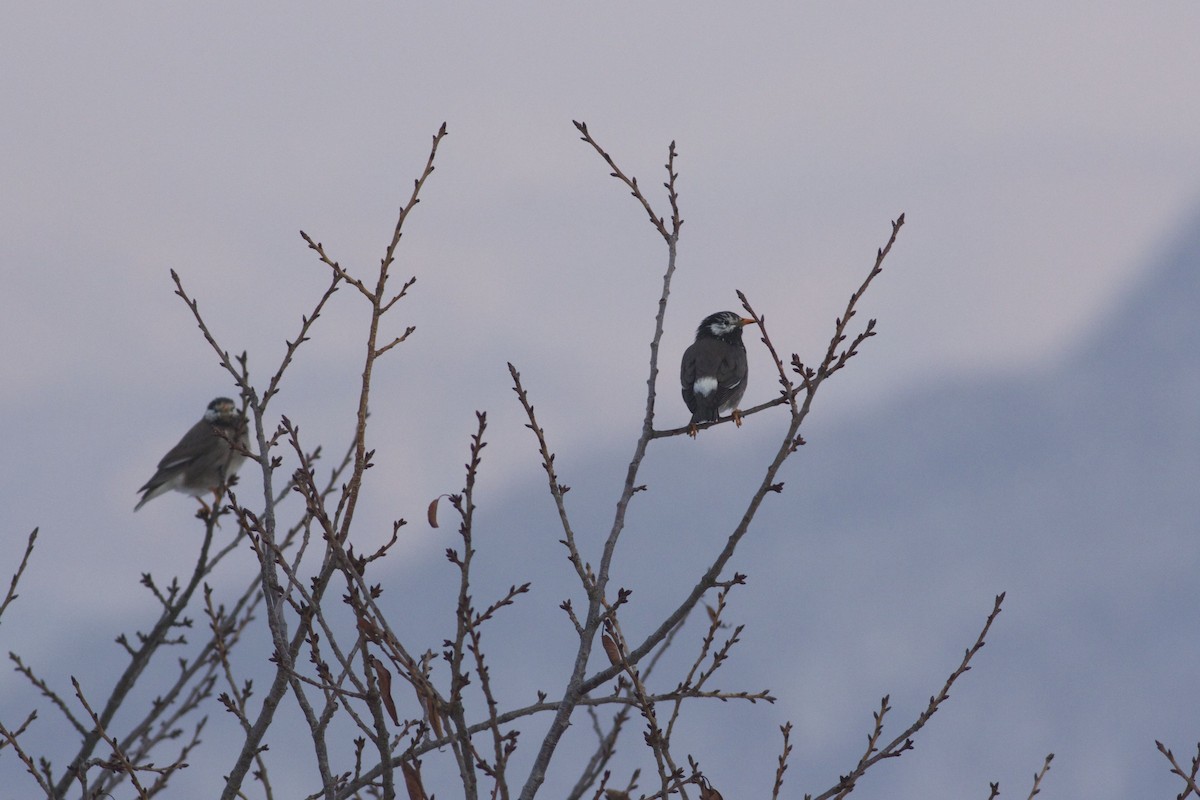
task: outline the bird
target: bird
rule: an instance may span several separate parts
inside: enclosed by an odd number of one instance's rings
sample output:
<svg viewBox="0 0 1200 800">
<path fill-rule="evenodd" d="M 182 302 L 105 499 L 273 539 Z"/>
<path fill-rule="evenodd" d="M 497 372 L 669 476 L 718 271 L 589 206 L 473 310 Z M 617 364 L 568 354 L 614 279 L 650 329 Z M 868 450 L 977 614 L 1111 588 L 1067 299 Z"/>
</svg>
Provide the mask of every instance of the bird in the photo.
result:
<svg viewBox="0 0 1200 800">
<path fill-rule="evenodd" d="M 740 426 L 741 416 L 736 407 L 746 391 L 748 372 L 747 353 L 742 340 L 743 326 L 755 322 L 732 311 L 722 311 L 707 316 L 698 327 L 694 342 L 685 350 L 681 362 L 680 375 L 683 399 L 692 415 L 688 433 L 695 438 L 698 423 L 715 422 L 721 413 L 732 411 L 735 423 Z"/>
<path fill-rule="evenodd" d="M 138 510 L 150 500 L 170 490 L 175 490 L 199 497 L 210 491 L 215 493 L 238 469 L 244 460 L 244 451 L 248 445 L 246 418 L 229 397 L 217 397 L 209 403 L 203 417 L 190 428 L 173 448 L 161 459 L 153 476 L 138 490 L 142 495 L 134 510 Z"/>
</svg>

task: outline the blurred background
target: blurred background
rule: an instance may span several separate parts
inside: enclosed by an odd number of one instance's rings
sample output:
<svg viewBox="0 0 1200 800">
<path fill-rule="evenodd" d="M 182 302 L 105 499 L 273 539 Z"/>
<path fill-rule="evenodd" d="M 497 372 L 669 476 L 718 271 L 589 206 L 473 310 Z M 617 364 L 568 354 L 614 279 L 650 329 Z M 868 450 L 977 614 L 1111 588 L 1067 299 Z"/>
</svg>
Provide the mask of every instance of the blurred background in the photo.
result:
<svg viewBox="0 0 1200 800">
<path fill-rule="evenodd" d="M 975 638 L 997 592 L 1010 593 L 987 648 L 908 755 L 877 768 L 857 789 L 863 797 L 986 796 L 989 780 L 1020 796 L 1047 752 L 1056 752 L 1047 797 L 1171 797 L 1180 790 L 1153 740 L 1187 755 L 1200 737 L 1197 596 L 1200 359 L 1195 351 L 1200 283 L 1200 7 L 1193 3 L 1023 2 L 984 6 L 928 1 L 913 3 L 512 4 L 471 8 L 385 4 L 23 5 L 10 9 L 0 36 L 0 413 L 7 422 L 0 471 L 0 579 L 14 570 L 30 528 L 41 526 L 39 545 L 0 639 L 61 690 L 78 674 L 104 695 L 123 662 L 112 638 L 149 620 L 155 603 L 137 581 L 147 571 L 162 583 L 190 567 L 200 538 L 192 500 L 171 494 L 132 514 L 137 488 L 213 397 L 236 392 L 169 281 L 175 268 L 224 348 L 248 352 L 254 378 L 265 383 L 328 279 L 297 233 L 304 229 L 355 275 L 372 274 L 442 121 L 451 131 L 402 242 L 395 278 L 418 277 L 384 334 L 418 328 L 377 370 L 371 440 L 377 451 L 356 533 L 366 546 L 386 540 L 396 517 L 412 521 L 379 575 L 417 642 L 437 649 L 454 610 L 444 555 L 453 527 L 431 530 L 422 517 L 430 498 L 459 488 L 476 409 L 489 412 L 478 537 L 480 603 L 527 579 L 535 589 L 497 624 L 493 670 L 517 703 L 560 692 L 569 625 L 556 605 L 575 592 L 534 448 L 504 363 L 518 366 L 557 454 L 582 544 L 595 562 L 640 423 L 665 247 L 643 212 L 570 125 L 582 119 L 627 173 L 637 176 L 661 215 L 668 143 L 677 142 L 683 230 L 658 383 L 660 428 L 686 423 L 674 368 L 701 318 L 748 295 L 781 350 L 818 362 L 838 315 L 902 211 L 908 223 L 856 321 L 879 318 L 879 334 L 821 393 L 797 455 L 736 559 L 750 585 L 734 593 L 729 617 L 748 626 L 721 687 L 774 690 L 777 705 L 696 707 L 685 737 L 725 797 L 769 794 L 783 722 L 796 722 L 788 796 L 823 791 L 856 762 L 880 695 L 892 693 L 895 735 L 920 711 Z M 652 446 L 613 581 L 635 591 L 623 627 L 647 630 L 692 584 L 736 521 L 787 423 L 782 411 Z M 364 301 L 348 288 L 333 297 L 272 407 L 298 424 L 305 441 L 340 453 L 351 436 L 367 317 Z M 62 723 L 18 674 L 0 670 L 0 719 L 13 725 L 41 706 L 29 743 L 55 754 Z M 189 773 L 197 794 L 224 770 L 233 720 L 216 716 Z M 767 352 L 750 336 L 750 406 L 775 395 Z M 27 786 L 19 763 L 0 752 L 0 786 Z M 313 790 L 301 769 L 279 777 L 288 797 Z M 573 774 L 564 756 L 545 793 L 560 797 Z M 237 588 L 252 571 L 246 562 L 214 579 Z M 531 755 L 541 730 L 531 723 L 517 752 Z"/>
</svg>

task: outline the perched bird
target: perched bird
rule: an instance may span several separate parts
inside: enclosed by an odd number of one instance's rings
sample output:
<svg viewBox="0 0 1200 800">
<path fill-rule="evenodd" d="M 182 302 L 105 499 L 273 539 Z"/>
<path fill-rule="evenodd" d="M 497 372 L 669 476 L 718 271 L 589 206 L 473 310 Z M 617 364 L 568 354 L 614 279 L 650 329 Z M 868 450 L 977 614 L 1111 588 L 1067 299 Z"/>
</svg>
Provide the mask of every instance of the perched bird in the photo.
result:
<svg viewBox="0 0 1200 800">
<path fill-rule="evenodd" d="M 246 419 L 231 399 L 219 396 L 209 404 L 203 416 L 159 462 L 155 474 L 138 490 L 142 495 L 134 510 L 138 510 L 148 501 L 170 490 L 175 490 L 199 497 L 210 491 L 214 492 L 230 477 L 234 475 L 244 460 L 244 455 L 236 451 L 231 443 L 237 443 L 244 449 L 248 444 Z"/>
<path fill-rule="evenodd" d="M 730 311 L 722 311 L 706 317 L 697 329 L 695 340 L 683 354 L 680 373 L 683 399 L 692 413 L 689 434 L 695 438 L 698 423 L 716 421 L 721 413 L 732 411 L 735 423 L 741 426 L 740 414 L 736 408 L 746 389 L 748 370 L 747 354 L 742 340 L 743 326 L 755 322 Z"/>
</svg>

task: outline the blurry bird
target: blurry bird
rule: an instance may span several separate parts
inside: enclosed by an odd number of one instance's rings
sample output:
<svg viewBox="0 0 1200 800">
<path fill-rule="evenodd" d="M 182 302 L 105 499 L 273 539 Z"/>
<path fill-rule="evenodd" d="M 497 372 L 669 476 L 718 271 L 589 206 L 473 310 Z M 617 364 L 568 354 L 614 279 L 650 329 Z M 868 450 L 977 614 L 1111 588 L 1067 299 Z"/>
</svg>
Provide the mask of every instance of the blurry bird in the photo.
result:
<svg viewBox="0 0 1200 800">
<path fill-rule="evenodd" d="M 170 490 L 175 490 L 199 497 L 210 491 L 214 492 L 235 473 L 244 460 L 244 455 L 236 451 L 230 443 L 235 443 L 244 449 L 248 445 L 246 420 L 231 399 L 219 396 L 209 404 L 203 416 L 160 461 L 154 474 L 139 491 L 142 495 L 134 510 L 138 510 L 148 501 Z"/>
<path fill-rule="evenodd" d="M 695 340 L 683 354 L 680 373 L 683 399 L 692 414 L 689 435 L 696 437 L 698 423 L 716 421 L 720 413 L 732 411 L 735 423 L 740 426 L 742 417 L 736 407 L 746 390 L 748 370 L 747 354 L 742 340 L 743 326 L 755 322 L 730 311 L 722 311 L 706 317 L 697 329 Z"/>
</svg>

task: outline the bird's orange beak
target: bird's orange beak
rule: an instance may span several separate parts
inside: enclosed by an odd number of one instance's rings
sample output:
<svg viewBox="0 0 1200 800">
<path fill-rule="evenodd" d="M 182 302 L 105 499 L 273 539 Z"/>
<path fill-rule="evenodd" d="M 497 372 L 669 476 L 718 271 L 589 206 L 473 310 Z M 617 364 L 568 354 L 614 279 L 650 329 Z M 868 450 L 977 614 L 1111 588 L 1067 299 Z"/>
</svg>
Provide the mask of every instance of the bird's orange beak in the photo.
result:
<svg viewBox="0 0 1200 800">
<path fill-rule="evenodd" d="M 743 326 L 751 324 L 755 324 L 755 320 L 750 318 L 741 318 L 739 323 Z"/>
</svg>

